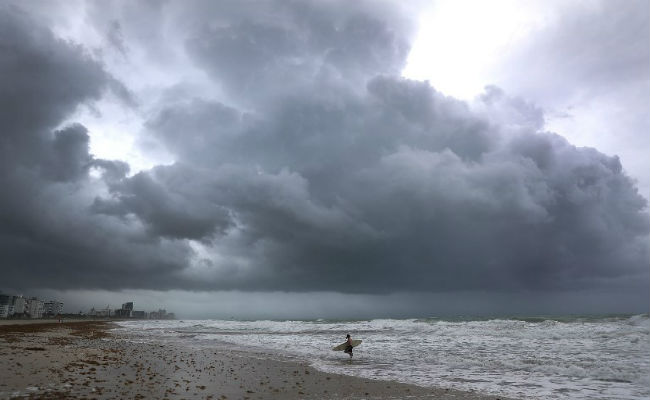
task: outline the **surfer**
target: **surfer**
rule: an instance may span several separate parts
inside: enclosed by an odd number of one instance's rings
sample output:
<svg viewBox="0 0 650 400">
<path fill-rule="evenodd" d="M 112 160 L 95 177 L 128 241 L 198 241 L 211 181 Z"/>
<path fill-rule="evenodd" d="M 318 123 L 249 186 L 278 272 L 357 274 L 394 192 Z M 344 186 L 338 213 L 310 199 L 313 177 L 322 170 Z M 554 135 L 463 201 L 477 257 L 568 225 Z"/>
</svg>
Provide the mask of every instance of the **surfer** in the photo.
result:
<svg viewBox="0 0 650 400">
<path fill-rule="evenodd" d="M 351 336 L 348 333 L 346 336 L 346 343 L 347 345 L 345 350 L 344 351 L 344 352 L 349 354 L 350 358 L 354 357 L 353 356 L 353 349 Z"/>
</svg>

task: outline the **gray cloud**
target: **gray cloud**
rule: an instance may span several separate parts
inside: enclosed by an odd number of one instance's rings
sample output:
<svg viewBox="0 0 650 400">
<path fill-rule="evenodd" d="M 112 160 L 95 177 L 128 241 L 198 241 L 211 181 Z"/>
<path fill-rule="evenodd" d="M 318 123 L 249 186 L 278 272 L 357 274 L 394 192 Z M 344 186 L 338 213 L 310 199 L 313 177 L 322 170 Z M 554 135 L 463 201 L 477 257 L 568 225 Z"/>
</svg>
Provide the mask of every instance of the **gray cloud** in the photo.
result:
<svg viewBox="0 0 650 400">
<path fill-rule="evenodd" d="M 211 202 L 209 197 L 205 196 L 204 187 L 196 184 L 201 183 L 192 178 L 194 173 L 178 166 L 174 168 L 157 167 L 148 173 L 139 173 L 128 179 L 123 179 L 111 186 L 112 193 L 116 194 L 115 199 L 107 200 L 96 198 L 92 207 L 92 211 L 104 214 L 125 217 L 131 214 L 137 215 L 148 227 L 152 236 L 157 236 L 188 239 L 201 239 L 212 235 L 227 228 L 229 224 L 228 210 L 223 206 Z"/>
<path fill-rule="evenodd" d="M 0 100 L 0 119 L 3 125 L 3 142 L 7 145 L 19 147 L 26 151 L 40 152 L 39 141 L 61 122 L 61 120 L 74 110 L 80 100 L 99 98 L 102 89 L 110 80 L 99 65 L 88 57 L 80 47 L 66 43 L 53 37 L 47 29 L 36 25 L 25 13 L 13 7 L 3 6 L 0 10 L 0 45 L 3 55 L 0 61 L 0 70 L 2 74 L 0 90 L 3 94 Z"/>
<path fill-rule="evenodd" d="M 265 12 L 240 14 L 232 13 L 229 19 L 220 21 L 206 20 L 186 42 L 186 47 L 195 60 L 236 98 L 257 102 L 261 98 L 268 101 L 267 96 L 289 95 L 297 91 L 312 90 L 317 86 L 322 89 L 342 84 L 347 86 L 356 81 L 362 84 L 370 76 L 382 73 L 399 74 L 408 51 L 407 38 L 403 36 L 404 32 L 396 32 L 387 22 L 397 22 L 395 18 L 387 19 L 385 7 L 364 7 L 360 10 L 345 4 L 345 11 L 340 10 L 345 3 L 328 3 L 268 2 L 261 7 Z"/>
<path fill-rule="evenodd" d="M 491 80 L 511 93 L 523 94 L 546 110 L 550 125 L 574 142 L 603 148 L 620 156 L 628 173 L 636 179 L 646 199 L 650 197 L 650 180 L 646 171 L 650 170 L 647 154 L 650 143 L 647 133 L 650 129 L 650 98 L 646 95 L 650 90 L 650 3 L 642 0 L 620 1 L 596 1 L 588 3 L 560 3 L 549 7 L 560 15 L 551 22 L 535 27 L 522 44 L 508 47 L 492 72 Z"/>
<path fill-rule="evenodd" d="M 109 25 L 106 36 L 108 43 L 124 56 L 127 57 L 128 50 L 124 43 L 121 27 L 118 21 L 114 21 Z"/>
<path fill-rule="evenodd" d="M 93 167 L 102 171 L 107 182 L 123 179 L 128 168 L 125 163 L 96 159 L 89 153 L 87 128 L 76 123 L 56 130 L 78 107 L 98 99 L 105 91 L 114 87 L 115 80 L 80 47 L 58 39 L 17 8 L 3 6 L 0 10 L 0 46 L 2 53 L 0 60 L 0 87 L 3 94 L 0 109 L 0 184 L 4 192 L 0 200 L 0 249 L 3 285 L 22 287 L 121 287 L 125 274 L 138 281 L 166 285 L 150 271 L 170 271 L 181 268 L 189 251 L 185 244 L 168 243 L 147 235 L 135 224 L 129 225 L 94 216 L 88 209 L 102 182 L 89 179 L 88 172 Z"/>
<path fill-rule="evenodd" d="M 650 61 L 650 38 L 647 34 L 649 29 L 650 7 L 646 1 L 634 0 L 622 2 L 599 1 L 589 4 L 572 4 L 563 9 L 564 13 L 555 23 L 543 27 L 540 35 L 532 36 L 531 40 L 523 46 L 511 49 L 498 81 L 508 82 L 513 90 L 525 91 L 541 102 L 555 101 L 559 98 L 573 98 L 576 102 L 592 96 L 610 94 L 612 89 L 620 90 L 623 85 L 645 83 L 649 81 L 647 71 Z"/>
<path fill-rule="evenodd" d="M 186 204 L 198 205 L 189 195 L 221 208 L 209 216 L 227 216 L 230 228 L 213 238 L 215 247 L 228 242 L 228 276 L 217 276 L 209 285 L 221 289 L 241 288 L 295 290 L 295 281 L 305 290 L 382 291 L 413 289 L 420 290 L 584 288 L 605 277 L 637 277 L 646 274 L 648 224 L 645 201 L 625 174 L 617 157 L 609 157 L 593 149 L 573 147 L 561 136 L 541 131 L 542 111 L 518 99 L 511 99 L 493 88 L 485 95 L 482 112 L 493 116 L 487 117 L 471 110 L 466 104 L 444 97 L 424 83 L 386 77 L 371 79 L 364 97 L 342 90 L 336 102 L 316 96 L 291 99 L 251 118 L 221 104 L 199 100 L 164 110 L 148 125 L 183 162 L 167 168 L 174 179 L 163 182 L 157 189 L 175 193 L 186 191 Z M 246 259 L 245 267 L 232 264 L 229 259 Z M 128 185 L 140 186 L 137 176 Z M 506 124 L 495 122 L 506 115 Z"/>
<path fill-rule="evenodd" d="M 87 133 L 87 129 L 82 125 L 76 124 L 54 132 L 54 137 L 48 150 L 49 156 L 42 156 L 42 166 L 43 174 L 51 179 L 59 181 L 66 181 L 75 180 L 86 175 L 88 169 L 91 165 L 92 158 L 89 153 L 89 137 Z"/>
<path fill-rule="evenodd" d="M 650 232 L 647 205 L 617 157 L 572 145 L 560 135 L 544 131 L 544 112 L 535 105 L 491 86 L 474 105 L 446 97 L 427 84 L 396 77 L 405 60 L 410 32 L 398 14 L 383 6 L 372 10 L 362 2 L 348 9 L 335 3 L 266 3 L 258 10 L 227 1 L 219 14 L 208 1 L 183 10 L 158 4 L 158 17 L 176 28 L 174 44 L 225 93 L 209 98 L 171 89 L 175 96 L 160 96 L 141 134 L 173 154 L 175 163 L 128 175 L 127 163 L 94 158 L 88 151 L 88 131 L 79 124 L 56 129 L 79 106 L 100 97 L 116 81 L 80 47 L 58 40 L 17 11 L 3 10 L 2 19 L 12 26 L 11 35 L 2 36 L 3 47 L 14 49 L 0 79 L 0 87 L 22 94 L 3 117 L 2 151 L 9 157 L 1 183 L 15 194 L 2 201 L 2 255 L 11 287 L 102 288 L 379 293 L 408 292 L 464 292 L 530 293 L 626 291 L 647 295 L 649 249 L 647 239 Z M 117 22 L 128 53 L 147 37 L 160 47 L 159 36 L 132 26 L 140 18 L 135 11 Z M 32 84 L 29 65 L 37 63 L 41 85 Z M 60 83 L 76 78 L 71 88 Z"/>
</svg>

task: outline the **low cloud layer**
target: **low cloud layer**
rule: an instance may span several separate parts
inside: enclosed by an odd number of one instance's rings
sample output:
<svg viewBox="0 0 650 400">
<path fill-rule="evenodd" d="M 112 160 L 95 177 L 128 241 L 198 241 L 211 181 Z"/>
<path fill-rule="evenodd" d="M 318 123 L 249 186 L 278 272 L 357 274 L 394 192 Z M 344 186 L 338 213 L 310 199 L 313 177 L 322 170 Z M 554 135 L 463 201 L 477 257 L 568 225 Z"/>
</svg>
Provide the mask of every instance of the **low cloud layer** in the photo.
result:
<svg viewBox="0 0 650 400">
<path fill-rule="evenodd" d="M 617 158 L 592 148 L 577 147 L 555 133 L 544 131 L 544 111 L 493 86 L 471 105 L 443 95 L 426 83 L 399 78 L 412 29 L 396 10 L 359 3 L 348 9 L 335 2 L 270 4 L 254 11 L 238 2 L 227 3 L 226 12 L 218 15 L 211 2 L 196 3 L 183 12 L 161 2 L 152 16 L 152 27 L 165 22 L 174 46 L 215 90 L 213 96 L 198 95 L 176 84 L 158 89 L 161 95 L 151 101 L 139 140 L 166 150 L 175 162 L 132 174 L 124 161 L 98 159 L 89 152 L 90 131 L 81 124 L 67 123 L 75 111 L 110 95 L 132 108 L 143 102 L 144 94 L 135 93 L 84 47 L 59 39 L 36 19 L 15 7 L 0 6 L 0 87 L 5 95 L 0 108 L 0 185 L 5 193 L 0 200 L 0 254 L 5 288 L 285 291 L 309 291 L 383 294 L 397 292 L 544 292 L 616 290 L 647 294 L 650 226 L 647 205 Z M 152 39 L 150 59 L 163 58 L 159 36 L 131 26 L 144 11 L 132 5 L 116 3 L 111 7 L 131 13 L 108 24 L 113 51 L 130 58 L 145 36 Z"/>
</svg>

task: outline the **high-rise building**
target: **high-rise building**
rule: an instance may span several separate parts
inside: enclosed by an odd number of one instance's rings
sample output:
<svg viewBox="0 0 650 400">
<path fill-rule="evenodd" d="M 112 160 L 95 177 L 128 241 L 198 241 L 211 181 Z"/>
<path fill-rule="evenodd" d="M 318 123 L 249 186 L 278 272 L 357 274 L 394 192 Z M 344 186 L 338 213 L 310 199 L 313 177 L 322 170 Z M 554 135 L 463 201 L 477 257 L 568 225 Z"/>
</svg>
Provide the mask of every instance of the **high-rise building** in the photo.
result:
<svg viewBox="0 0 650 400">
<path fill-rule="evenodd" d="M 10 308 L 12 308 L 13 302 L 13 296 L 8 295 L 0 294 L 0 318 L 6 318 L 11 315 L 10 312 Z"/>
<path fill-rule="evenodd" d="M 42 318 L 43 314 L 44 305 L 43 301 L 39 300 L 35 297 L 32 297 L 27 300 L 26 310 L 30 317 L 31 318 Z"/>
<path fill-rule="evenodd" d="M 175 319 L 175 317 L 174 313 L 169 313 L 164 309 L 158 309 L 160 310 L 149 313 L 149 318 L 152 319 Z"/>
<path fill-rule="evenodd" d="M 15 316 L 22 316 L 25 314 L 32 318 L 41 318 L 45 315 L 56 315 L 62 312 L 63 302 L 52 301 L 44 302 L 35 297 L 25 298 L 21 295 L 16 296 L 0 294 L 0 318 L 6 318 Z"/>
<path fill-rule="evenodd" d="M 44 303 L 44 315 L 51 316 L 55 316 L 61 313 L 63 308 L 63 304 L 64 303 L 52 300 Z"/>
<path fill-rule="evenodd" d="M 133 302 L 126 302 L 128 303 L 123 303 L 121 309 L 117 310 L 115 310 L 115 316 L 121 318 L 130 318 L 134 315 L 132 315 L 133 311 Z"/>
<path fill-rule="evenodd" d="M 14 314 L 21 315 L 25 313 L 25 309 L 26 299 L 21 295 L 17 295 L 19 296 L 14 296 L 13 303 L 14 301 Z"/>
<path fill-rule="evenodd" d="M 95 309 L 94 307 L 89 311 L 88 315 L 95 317 L 111 317 L 111 310 L 109 306 L 108 306 L 104 309 Z"/>
<path fill-rule="evenodd" d="M 115 309 L 114 312 L 114 316 L 118 318 L 129 318 L 131 315 L 131 311 L 120 308 L 121 309 Z"/>
</svg>

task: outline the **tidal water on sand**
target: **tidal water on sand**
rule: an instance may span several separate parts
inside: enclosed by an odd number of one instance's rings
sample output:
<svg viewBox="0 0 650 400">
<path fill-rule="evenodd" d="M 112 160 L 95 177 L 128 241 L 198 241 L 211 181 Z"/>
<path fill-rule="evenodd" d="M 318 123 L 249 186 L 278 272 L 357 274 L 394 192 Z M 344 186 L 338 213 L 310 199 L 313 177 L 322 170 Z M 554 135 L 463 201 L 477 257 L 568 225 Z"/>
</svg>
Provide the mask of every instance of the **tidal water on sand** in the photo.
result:
<svg viewBox="0 0 650 400">
<path fill-rule="evenodd" d="M 224 347 L 258 353 L 260 357 L 287 358 L 306 362 L 323 371 L 430 386 L 468 390 L 522 399 L 646 399 L 650 397 L 650 321 L 647 314 L 633 316 L 447 320 L 437 319 L 384 319 L 353 321 L 319 320 L 305 321 L 240 321 L 232 320 L 136 321 L 120 322 L 121 328 L 132 340 L 181 342 L 189 346 Z M 347 333 L 364 342 L 355 350 L 352 362 L 344 352 L 334 352 L 330 348 L 343 342 Z"/>
</svg>

